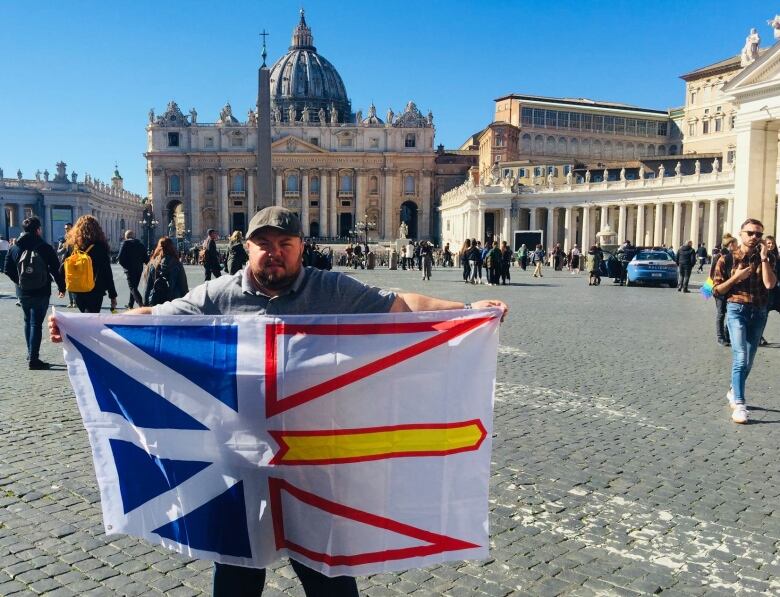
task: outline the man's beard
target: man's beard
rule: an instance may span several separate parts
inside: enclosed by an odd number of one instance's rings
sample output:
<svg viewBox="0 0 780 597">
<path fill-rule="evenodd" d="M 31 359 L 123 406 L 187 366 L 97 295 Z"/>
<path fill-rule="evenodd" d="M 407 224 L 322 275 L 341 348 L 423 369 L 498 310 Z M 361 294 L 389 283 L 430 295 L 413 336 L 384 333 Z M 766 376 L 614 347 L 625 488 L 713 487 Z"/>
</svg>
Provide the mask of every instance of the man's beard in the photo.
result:
<svg viewBox="0 0 780 597">
<path fill-rule="evenodd" d="M 292 286 L 298 277 L 298 271 L 290 274 L 289 275 L 285 269 L 282 273 L 270 273 L 265 267 L 256 278 L 259 284 L 264 288 L 276 291 L 283 290 Z"/>
</svg>

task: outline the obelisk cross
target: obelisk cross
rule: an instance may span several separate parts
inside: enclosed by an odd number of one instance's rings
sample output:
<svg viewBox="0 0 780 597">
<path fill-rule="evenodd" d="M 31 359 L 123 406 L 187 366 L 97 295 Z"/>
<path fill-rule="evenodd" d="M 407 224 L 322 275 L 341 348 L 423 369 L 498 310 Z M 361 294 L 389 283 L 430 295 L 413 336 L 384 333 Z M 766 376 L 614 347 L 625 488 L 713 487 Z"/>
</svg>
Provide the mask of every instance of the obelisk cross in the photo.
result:
<svg viewBox="0 0 780 597">
<path fill-rule="evenodd" d="M 267 55 L 266 44 L 266 37 L 270 34 L 264 29 L 259 35 L 263 37 L 261 58 L 262 56 L 262 67 L 266 67 L 266 59 Z"/>
</svg>

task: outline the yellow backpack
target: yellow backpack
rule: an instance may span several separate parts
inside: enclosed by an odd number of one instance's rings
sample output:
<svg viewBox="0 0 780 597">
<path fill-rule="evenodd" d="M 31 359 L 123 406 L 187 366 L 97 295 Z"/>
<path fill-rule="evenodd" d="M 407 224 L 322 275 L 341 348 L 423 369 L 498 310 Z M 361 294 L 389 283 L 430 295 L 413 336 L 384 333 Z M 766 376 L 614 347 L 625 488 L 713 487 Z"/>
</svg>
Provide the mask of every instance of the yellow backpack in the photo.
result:
<svg viewBox="0 0 780 597">
<path fill-rule="evenodd" d="M 72 254 L 64 260 L 64 264 L 66 288 L 70 292 L 89 292 L 93 290 L 95 286 L 92 259 L 88 254 L 94 245 L 90 245 L 85 251 L 81 251 L 77 248 L 74 248 Z"/>
</svg>

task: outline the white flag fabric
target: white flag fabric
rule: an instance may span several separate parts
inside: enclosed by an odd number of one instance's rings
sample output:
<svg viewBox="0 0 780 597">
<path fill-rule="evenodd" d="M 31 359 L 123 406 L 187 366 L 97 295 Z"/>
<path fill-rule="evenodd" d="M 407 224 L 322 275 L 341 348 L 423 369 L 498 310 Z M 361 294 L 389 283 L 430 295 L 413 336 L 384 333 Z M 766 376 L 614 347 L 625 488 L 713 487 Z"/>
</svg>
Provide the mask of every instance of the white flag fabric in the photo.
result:
<svg viewBox="0 0 780 597">
<path fill-rule="evenodd" d="M 69 373 L 92 448 L 107 534 L 128 533 L 192 557 L 244 566 L 263 567 L 287 556 L 329 575 L 360 575 L 426 566 L 443 561 L 482 558 L 488 555 L 488 500 L 493 398 L 500 312 L 494 309 L 416 313 L 329 316 L 152 316 L 57 314 Z"/>
</svg>

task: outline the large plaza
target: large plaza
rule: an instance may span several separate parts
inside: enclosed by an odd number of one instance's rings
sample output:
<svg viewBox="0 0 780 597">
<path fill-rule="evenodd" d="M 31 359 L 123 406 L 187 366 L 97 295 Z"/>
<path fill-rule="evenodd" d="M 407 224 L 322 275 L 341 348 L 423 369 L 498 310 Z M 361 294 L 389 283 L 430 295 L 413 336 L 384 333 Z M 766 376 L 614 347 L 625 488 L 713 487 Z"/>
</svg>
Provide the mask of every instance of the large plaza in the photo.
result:
<svg viewBox="0 0 780 597">
<path fill-rule="evenodd" d="M 432 282 L 421 282 L 418 272 L 381 270 L 350 272 L 368 283 L 465 301 L 500 297 L 512 311 L 500 330 L 490 499 L 491 551 L 489 560 L 464 562 L 359 579 L 360 592 L 372 597 L 400 595 L 627 595 L 656 593 L 725 595 L 780 593 L 780 523 L 777 440 L 780 417 L 780 373 L 774 365 L 780 345 L 780 319 L 772 313 L 765 334 L 771 345 L 760 349 L 747 388 L 752 420 L 748 426 L 732 425 L 725 400 L 731 353 L 714 342 L 714 305 L 695 294 L 682 295 L 669 289 L 613 286 L 610 280 L 589 289 L 585 277 L 550 271 L 540 281 L 514 268 L 512 285 L 495 287 L 463 285 L 459 269 L 434 270 Z M 41 357 L 60 366 L 28 376 L 19 336 L 23 325 L 9 279 L 0 277 L 0 339 L 4 348 L 0 458 L 0 595 L 198 595 L 210 592 L 211 563 L 186 559 L 131 537 L 104 535 L 98 493 L 88 442 L 58 346 L 44 342 Z M 278 565 L 269 577 L 265 595 L 304 595 L 289 565 Z M 128 295 L 120 269 L 114 270 L 121 303 Z M 188 268 L 190 286 L 202 282 L 201 268 Z M 693 284 L 697 287 L 705 277 L 695 274 Z"/>
</svg>

